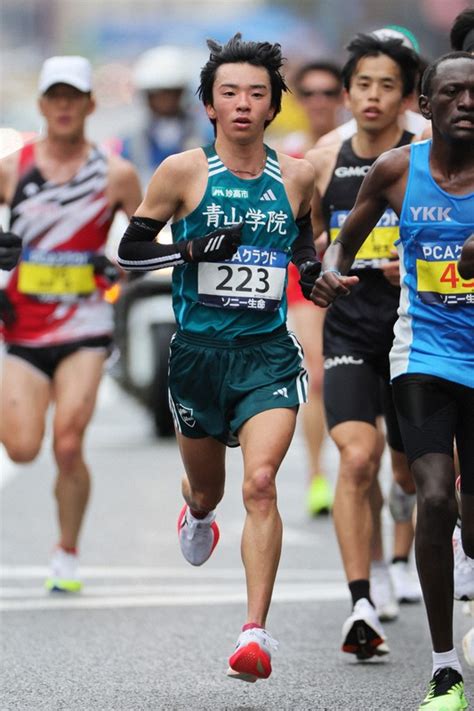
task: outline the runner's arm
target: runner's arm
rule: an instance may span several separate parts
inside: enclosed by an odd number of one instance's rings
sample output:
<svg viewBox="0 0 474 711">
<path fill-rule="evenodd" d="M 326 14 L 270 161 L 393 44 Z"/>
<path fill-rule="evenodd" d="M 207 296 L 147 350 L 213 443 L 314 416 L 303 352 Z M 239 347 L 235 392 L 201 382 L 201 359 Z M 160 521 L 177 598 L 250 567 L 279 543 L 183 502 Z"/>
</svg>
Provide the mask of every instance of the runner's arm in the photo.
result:
<svg viewBox="0 0 474 711">
<path fill-rule="evenodd" d="M 387 205 L 386 190 L 393 184 L 395 171 L 390 168 L 390 151 L 381 156 L 374 164 L 363 181 L 354 206 L 347 218 L 337 238 L 331 243 L 324 256 L 321 275 L 315 285 L 311 299 L 319 306 L 326 307 L 339 296 L 346 295 L 350 292 L 350 288 L 358 282 L 358 276 L 345 276 L 349 270 L 359 249 L 382 215 Z"/>
<path fill-rule="evenodd" d="M 216 230 L 205 236 L 188 240 L 182 240 L 175 244 L 163 244 L 155 240 L 159 233 L 177 211 L 183 200 L 181 191 L 186 182 L 182 173 L 182 161 L 179 156 L 173 156 L 161 164 L 153 176 L 143 201 L 131 218 L 129 225 L 121 240 L 118 250 L 118 263 L 124 270 L 139 271 L 149 271 L 183 264 L 194 261 L 220 261 L 230 258 L 237 250 L 241 240 L 242 224 Z"/>
<path fill-rule="evenodd" d="M 135 168 L 129 161 L 125 160 L 120 157 L 114 156 L 111 161 L 110 170 L 110 178 L 113 183 L 113 201 L 116 208 L 122 210 L 130 218 L 135 212 L 142 200 L 142 192 L 139 177 Z"/>
<path fill-rule="evenodd" d="M 300 167 L 304 168 L 301 172 L 301 193 L 302 197 L 300 211 L 304 214 L 296 219 L 296 224 L 299 231 L 299 235 L 292 245 L 292 255 L 291 260 L 297 266 L 300 276 L 299 282 L 303 295 L 306 299 L 310 299 L 311 292 L 315 282 L 321 271 L 321 264 L 316 251 L 313 230 L 313 224 L 310 207 L 312 199 L 314 182 L 314 170 L 309 162 L 305 161 Z M 308 211 L 304 212 L 307 207 Z"/>
<path fill-rule="evenodd" d="M 463 246 L 460 259 L 458 262 L 458 272 L 463 279 L 469 279 L 474 277 L 474 233 L 465 242 Z"/>
</svg>

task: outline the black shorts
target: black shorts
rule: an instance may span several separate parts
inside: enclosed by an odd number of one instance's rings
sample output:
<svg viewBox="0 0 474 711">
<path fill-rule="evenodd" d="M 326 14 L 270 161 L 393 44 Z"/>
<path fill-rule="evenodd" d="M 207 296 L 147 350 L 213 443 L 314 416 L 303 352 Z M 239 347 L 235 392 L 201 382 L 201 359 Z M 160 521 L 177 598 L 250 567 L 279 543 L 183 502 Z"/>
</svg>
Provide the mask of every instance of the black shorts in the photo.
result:
<svg viewBox="0 0 474 711">
<path fill-rule="evenodd" d="M 386 423 L 387 441 L 391 448 L 400 452 L 404 451 L 403 445 L 393 400 L 389 377 L 388 357 L 370 359 L 356 355 L 326 355 L 324 363 L 324 402 L 328 429 L 330 430 L 337 425 L 349 421 L 361 421 L 376 426 L 376 418 L 383 414 Z"/>
<path fill-rule="evenodd" d="M 81 349 L 87 349 L 102 350 L 108 354 L 111 348 L 112 340 L 111 336 L 101 336 L 99 337 L 87 338 L 56 345 L 48 346 L 34 347 L 12 344 L 8 344 L 5 351 L 10 355 L 20 358 L 24 360 L 49 378 L 53 378 L 55 370 L 63 359 Z"/>
<path fill-rule="evenodd" d="M 393 382 L 394 399 L 406 452 L 410 464 L 425 454 L 442 453 L 453 457 L 454 439 L 456 441 L 461 473 L 461 489 L 463 493 L 474 494 L 474 389 L 457 383 L 429 375 L 419 374 L 410 374 L 397 377 Z"/>
</svg>

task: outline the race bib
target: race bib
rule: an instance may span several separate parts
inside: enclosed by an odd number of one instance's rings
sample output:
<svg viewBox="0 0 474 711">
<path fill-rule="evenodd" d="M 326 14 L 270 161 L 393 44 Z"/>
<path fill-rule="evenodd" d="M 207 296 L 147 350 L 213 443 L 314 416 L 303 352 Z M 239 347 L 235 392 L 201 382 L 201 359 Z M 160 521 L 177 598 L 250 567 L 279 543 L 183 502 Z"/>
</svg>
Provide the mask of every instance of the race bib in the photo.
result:
<svg viewBox="0 0 474 711">
<path fill-rule="evenodd" d="M 395 249 L 394 243 L 399 238 L 399 228 L 398 218 L 395 212 L 388 208 L 383 214 L 374 229 L 370 232 L 365 241 L 357 253 L 351 269 L 378 268 L 394 257 L 391 251 Z M 330 236 L 331 242 L 335 240 L 339 233 L 350 211 L 336 211 L 331 214 L 330 229 Z"/>
<path fill-rule="evenodd" d="M 19 265 L 18 290 L 22 293 L 35 297 L 59 300 L 68 300 L 75 296 L 83 296 L 91 294 L 96 288 L 93 265 L 89 263 L 89 253 L 66 251 L 49 252 L 42 250 L 25 250 L 22 254 L 22 259 Z"/>
<path fill-rule="evenodd" d="M 474 305 L 474 280 L 467 281 L 460 277 L 457 267 L 457 261 L 449 260 L 433 260 L 417 258 L 416 263 L 417 291 L 419 298 L 425 303 L 433 305 L 439 304 L 452 305 Z"/>
<path fill-rule="evenodd" d="M 275 311 L 280 305 L 285 285 L 287 258 L 283 251 L 270 249 L 263 249 L 241 245 L 231 260 L 217 263 L 201 262 L 198 266 L 198 297 L 201 304 L 208 306 L 231 309 L 250 309 L 262 311 Z"/>
</svg>

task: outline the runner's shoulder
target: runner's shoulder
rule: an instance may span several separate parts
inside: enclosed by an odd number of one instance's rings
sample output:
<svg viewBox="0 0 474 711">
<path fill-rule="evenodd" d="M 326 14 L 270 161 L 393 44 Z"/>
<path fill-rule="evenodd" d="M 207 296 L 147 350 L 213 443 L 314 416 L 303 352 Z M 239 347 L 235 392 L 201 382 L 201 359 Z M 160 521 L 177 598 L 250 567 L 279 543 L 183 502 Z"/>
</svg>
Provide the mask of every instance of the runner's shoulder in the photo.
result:
<svg viewBox="0 0 474 711">
<path fill-rule="evenodd" d="M 342 144 L 342 140 L 337 140 L 329 144 L 321 146 L 317 145 L 311 149 L 306 153 L 305 157 L 313 166 L 317 174 L 321 172 L 327 168 L 327 166 L 334 163 L 338 154 Z"/>
<path fill-rule="evenodd" d="M 410 158 L 410 144 L 397 147 L 384 152 L 378 157 L 373 166 L 371 172 L 377 175 L 378 178 L 386 184 L 391 184 L 403 176 L 408 169 Z"/>
<path fill-rule="evenodd" d="M 171 178 L 175 180 L 187 180 L 194 179 L 202 172 L 207 172 L 207 159 L 204 152 L 201 148 L 193 148 L 179 153 L 173 154 L 164 159 L 155 172 L 155 175 L 159 173 L 162 177 Z"/>
<path fill-rule="evenodd" d="M 125 181 L 137 175 L 136 169 L 132 162 L 116 154 L 111 154 L 107 156 L 109 172 L 109 179 L 116 181 Z"/>
<path fill-rule="evenodd" d="M 277 153 L 283 179 L 286 181 L 294 182 L 303 186 L 312 185 L 314 184 L 315 174 L 314 169 L 310 162 L 304 158 L 296 158 L 283 153 Z"/>
<path fill-rule="evenodd" d="M 19 167 L 20 163 L 21 149 L 0 159 L 0 204 L 4 204 L 9 202 L 13 195 L 18 178 Z"/>
</svg>

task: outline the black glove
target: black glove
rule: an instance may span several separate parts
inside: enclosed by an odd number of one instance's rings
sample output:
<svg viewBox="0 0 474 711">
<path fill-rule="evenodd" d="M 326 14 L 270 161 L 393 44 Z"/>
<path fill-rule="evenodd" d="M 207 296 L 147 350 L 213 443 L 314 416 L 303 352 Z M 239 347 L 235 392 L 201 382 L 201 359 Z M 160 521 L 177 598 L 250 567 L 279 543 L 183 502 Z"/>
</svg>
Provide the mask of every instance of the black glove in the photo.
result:
<svg viewBox="0 0 474 711">
<path fill-rule="evenodd" d="M 310 300 L 312 289 L 321 272 L 321 263 L 318 261 L 307 261 L 299 266 L 300 278 L 299 283 L 304 297 L 309 300 Z"/>
<path fill-rule="evenodd" d="M 218 229 L 201 238 L 195 238 L 185 243 L 185 248 L 182 253 L 183 259 L 187 262 L 196 262 L 201 261 L 212 262 L 216 262 L 228 259 L 234 255 L 241 243 L 243 222 L 227 228 Z"/>
<path fill-rule="evenodd" d="M 21 254 L 22 242 L 21 238 L 11 232 L 3 232 L 0 228 L 0 269 L 10 271 L 15 267 Z"/>
<path fill-rule="evenodd" d="M 0 289 L 0 320 L 7 326 L 12 326 L 16 319 L 16 315 L 15 310 L 5 290 Z"/>
<path fill-rule="evenodd" d="M 95 274 L 102 276 L 108 288 L 112 286 L 120 279 L 121 273 L 119 268 L 110 260 L 104 255 L 92 255 L 91 260 L 90 260 L 93 266 Z"/>
</svg>

